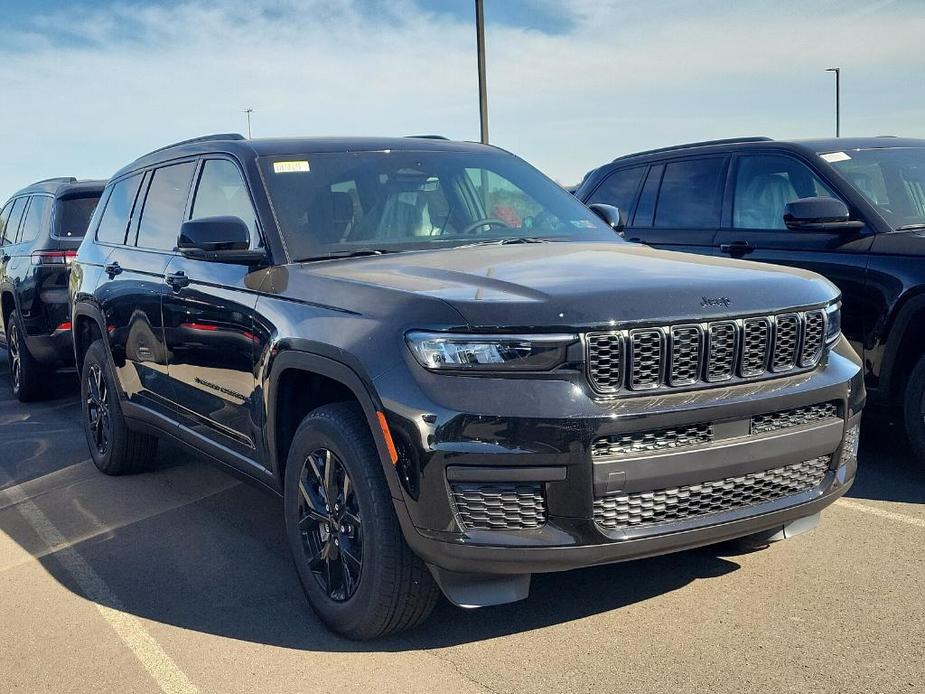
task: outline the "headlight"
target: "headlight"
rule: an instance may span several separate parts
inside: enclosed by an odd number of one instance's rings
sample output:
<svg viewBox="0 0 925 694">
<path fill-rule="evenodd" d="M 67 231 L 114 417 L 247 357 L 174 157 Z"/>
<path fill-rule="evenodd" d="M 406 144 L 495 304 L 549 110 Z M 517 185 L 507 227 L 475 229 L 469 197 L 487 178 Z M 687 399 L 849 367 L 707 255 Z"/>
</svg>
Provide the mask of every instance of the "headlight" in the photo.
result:
<svg viewBox="0 0 925 694">
<path fill-rule="evenodd" d="M 543 371 L 551 369 L 565 361 L 568 346 L 578 341 L 577 335 L 469 335 L 421 332 L 411 332 L 406 335 L 406 341 L 417 361 L 426 368 L 436 370 L 500 370 Z"/>
<path fill-rule="evenodd" d="M 826 343 L 830 344 L 839 338 L 841 327 L 840 300 L 829 304 L 826 308 Z"/>
</svg>

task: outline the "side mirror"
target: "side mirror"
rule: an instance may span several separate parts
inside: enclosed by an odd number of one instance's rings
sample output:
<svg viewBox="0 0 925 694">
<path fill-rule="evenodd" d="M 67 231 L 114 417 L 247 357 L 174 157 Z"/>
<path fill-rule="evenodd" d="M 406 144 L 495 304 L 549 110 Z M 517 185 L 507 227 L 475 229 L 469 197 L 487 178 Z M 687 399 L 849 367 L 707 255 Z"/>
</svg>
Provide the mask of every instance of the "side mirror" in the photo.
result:
<svg viewBox="0 0 925 694">
<path fill-rule="evenodd" d="M 177 244 L 180 251 L 186 257 L 207 261 L 243 264 L 256 264 L 265 259 L 266 255 L 263 250 L 249 250 L 250 236 L 246 223 L 237 216 L 215 216 L 186 221 L 181 226 Z"/>
<path fill-rule="evenodd" d="M 622 212 L 618 207 L 606 204 L 598 203 L 589 204 L 589 209 L 593 212 L 612 228 L 615 232 L 622 236 L 625 228 L 625 220 Z"/>
<path fill-rule="evenodd" d="M 850 220 L 848 207 L 840 200 L 829 197 L 807 197 L 786 204 L 784 214 L 785 225 L 792 230 L 825 231 L 831 232 L 863 229 L 864 221 Z"/>
</svg>

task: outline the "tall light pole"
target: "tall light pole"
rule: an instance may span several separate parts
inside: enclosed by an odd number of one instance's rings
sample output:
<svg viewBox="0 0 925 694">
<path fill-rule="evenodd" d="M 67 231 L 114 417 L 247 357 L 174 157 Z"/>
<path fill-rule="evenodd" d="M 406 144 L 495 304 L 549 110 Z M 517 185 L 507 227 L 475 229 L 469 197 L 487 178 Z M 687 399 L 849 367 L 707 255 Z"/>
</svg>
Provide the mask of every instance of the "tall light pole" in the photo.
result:
<svg viewBox="0 0 925 694">
<path fill-rule="evenodd" d="M 488 114 L 485 59 L 484 13 L 483 0 L 475 0 L 477 43 L 477 51 L 478 71 L 481 137 L 481 142 L 487 144 L 489 140 L 488 127 Z"/>
<path fill-rule="evenodd" d="M 248 108 L 243 111 L 246 114 L 247 124 L 248 139 L 252 139 L 251 122 L 251 115 L 254 111 L 254 108 Z"/>
<path fill-rule="evenodd" d="M 840 137 L 840 67 L 827 68 L 826 71 L 835 73 L 836 99 L 836 137 Z"/>
</svg>

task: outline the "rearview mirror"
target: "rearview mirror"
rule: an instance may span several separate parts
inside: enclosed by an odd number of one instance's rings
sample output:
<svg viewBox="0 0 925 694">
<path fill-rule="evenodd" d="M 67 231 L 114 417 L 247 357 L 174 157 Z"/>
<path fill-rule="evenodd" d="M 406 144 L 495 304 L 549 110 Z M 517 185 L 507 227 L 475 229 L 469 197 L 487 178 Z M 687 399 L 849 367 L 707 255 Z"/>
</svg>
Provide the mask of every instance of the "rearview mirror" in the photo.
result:
<svg viewBox="0 0 925 694">
<path fill-rule="evenodd" d="M 784 221 L 787 228 L 794 230 L 823 231 L 837 231 L 858 230 L 864 227 L 864 222 L 857 220 L 851 220 L 847 206 L 840 200 L 829 197 L 807 197 L 786 204 L 784 214 Z"/>
<path fill-rule="evenodd" d="M 177 245 L 182 254 L 187 257 L 208 261 L 247 264 L 256 264 L 265 258 L 266 254 L 261 250 L 250 250 L 250 234 L 246 223 L 237 216 L 215 216 L 186 221 L 182 224 L 178 238 Z"/>
<path fill-rule="evenodd" d="M 594 203 L 588 206 L 595 214 L 611 227 L 614 231 L 622 236 L 625 228 L 625 222 L 622 211 L 618 207 L 606 204 L 598 203 Z"/>
</svg>

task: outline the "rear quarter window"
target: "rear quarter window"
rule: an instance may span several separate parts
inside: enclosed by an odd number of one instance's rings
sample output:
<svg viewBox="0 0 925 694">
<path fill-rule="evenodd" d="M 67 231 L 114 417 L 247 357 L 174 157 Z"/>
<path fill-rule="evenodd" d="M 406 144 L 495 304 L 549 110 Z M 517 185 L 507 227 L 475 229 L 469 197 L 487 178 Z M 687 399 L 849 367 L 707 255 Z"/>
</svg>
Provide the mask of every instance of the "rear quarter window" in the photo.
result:
<svg viewBox="0 0 925 694">
<path fill-rule="evenodd" d="M 44 195 L 33 195 L 29 206 L 26 212 L 26 216 L 20 232 L 19 241 L 21 243 L 31 242 L 44 233 L 47 228 L 50 218 L 51 211 L 54 201 L 52 197 Z"/>
<path fill-rule="evenodd" d="M 97 240 L 104 243 L 123 244 L 135 200 L 142 177 L 141 173 L 121 180 L 113 185 L 99 224 L 96 235 Z"/>
</svg>

